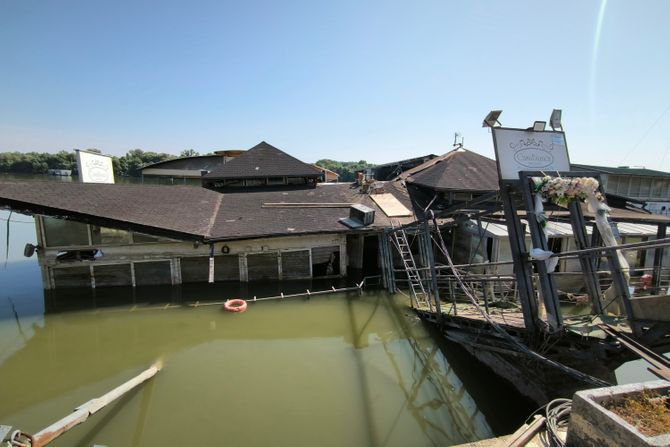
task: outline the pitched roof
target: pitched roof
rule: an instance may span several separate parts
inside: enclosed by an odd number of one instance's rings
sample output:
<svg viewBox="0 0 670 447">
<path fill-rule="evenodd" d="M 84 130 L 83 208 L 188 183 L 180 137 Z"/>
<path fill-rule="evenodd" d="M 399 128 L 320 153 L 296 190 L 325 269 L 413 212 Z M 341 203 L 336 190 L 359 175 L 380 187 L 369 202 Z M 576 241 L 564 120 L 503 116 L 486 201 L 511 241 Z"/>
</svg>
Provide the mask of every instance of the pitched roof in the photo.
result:
<svg viewBox="0 0 670 447">
<path fill-rule="evenodd" d="M 572 164 L 572 169 L 595 171 L 602 172 L 607 174 L 626 175 L 661 177 L 670 178 L 670 173 L 656 170 L 637 167 L 608 167 L 591 165 L 577 164 Z"/>
<path fill-rule="evenodd" d="M 212 224 L 211 218 L 218 209 L 222 198 L 221 194 L 201 187 L 80 183 L 72 182 L 34 181 L 29 182 L 14 181 L 0 183 L 0 205 L 8 205 L 14 210 L 54 216 L 67 216 L 77 220 L 122 228 L 144 227 L 148 230 L 153 229 L 173 237 L 207 235 Z"/>
<path fill-rule="evenodd" d="M 173 186 L 69 183 L 48 181 L 42 182 L 0 182 L 0 206 L 8 206 L 17 211 L 66 218 L 114 228 L 128 229 L 182 239 L 219 240 L 246 239 L 287 235 L 344 232 L 352 231 L 338 221 L 349 216 L 349 208 L 264 208 L 263 203 L 361 203 L 376 210 L 375 221 L 368 229 L 379 229 L 390 225 L 390 220 L 368 195 L 347 184 L 323 184 L 313 188 L 242 191 L 224 194 L 196 186 Z M 410 209 L 411 204 L 406 192 L 398 183 L 386 189 Z M 400 218 L 401 223 L 409 222 L 412 218 Z"/>
<path fill-rule="evenodd" d="M 496 162 L 489 158 L 463 148 L 458 148 L 407 171 L 400 175 L 399 178 L 405 178 L 407 182 L 439 191 L 498 191 L 498 176 Z"/>
<path fill-rule="evenodd" d="M 215 169 L 203 177 L 207 179 L 216 179 L 233 178 L 237 179 L 246 178 L 271 177 L 281 177 L 285 176 L 298 177 L 319 177 L 322 173 L 312 166 L 297 159 L 269 144 L 263 141 L 233 160 Z"/>
</svg>

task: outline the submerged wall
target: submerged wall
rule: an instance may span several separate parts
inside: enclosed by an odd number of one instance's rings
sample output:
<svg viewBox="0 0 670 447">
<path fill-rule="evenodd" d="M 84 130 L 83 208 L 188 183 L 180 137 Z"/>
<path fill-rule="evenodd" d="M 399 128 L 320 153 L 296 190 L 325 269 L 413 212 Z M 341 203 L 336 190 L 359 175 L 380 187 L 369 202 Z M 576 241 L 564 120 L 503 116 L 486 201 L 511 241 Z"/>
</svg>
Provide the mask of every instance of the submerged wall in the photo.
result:
<svg viewBox="0 0 670 447">
<path fill-rule="evenodd" d="M 45 290 L 72 287 L 133 286 L 168 284 L 173 285 L 192 282 L 208 282 L 210 246 L 174 240 L 36 215 L 37 232 L 39 247 L 38 256 Z M 346 276 L 348 263 L 346 233 L 303 235 L 221 242 L 213 244 L 215 282 L 224 281 L 283 280 Z"/>
</svg>

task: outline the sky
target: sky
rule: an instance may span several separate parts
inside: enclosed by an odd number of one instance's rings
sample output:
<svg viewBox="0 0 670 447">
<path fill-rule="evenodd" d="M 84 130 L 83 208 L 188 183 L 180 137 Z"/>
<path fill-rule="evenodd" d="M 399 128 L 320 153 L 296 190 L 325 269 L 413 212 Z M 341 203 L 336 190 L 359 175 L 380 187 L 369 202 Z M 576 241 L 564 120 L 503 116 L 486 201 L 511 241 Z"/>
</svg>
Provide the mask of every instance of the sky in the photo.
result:
<svg viewBox="0 0 670 447">
<path fill-rule="evenodd" d="M 503 109 L 500 121 L 505 126 L 526 128 L 536 120 L 547 120 L 553 108 L 563 109 L 563 122 L 572 162 L 610 166 L 634 165 L 670 171 L 670 25 L 670 2 L 664 0 L 462 1 L 375 1 L 353 0 L 323 1 L 198 1 L 0 0 L 0 151 L 47 151 L 95 148 L 118 156 L 133 148 L 177 154 L 187 148 L 204 153 L 222 149 L 248 149 L 263 140 L 309 163 L 322 158 L 380 163 L 451 150 L 456 131 L 463 135 L 465 147 L 493 158 L 492 135 L 480 125 L 489 110 Z"/>
</svg>

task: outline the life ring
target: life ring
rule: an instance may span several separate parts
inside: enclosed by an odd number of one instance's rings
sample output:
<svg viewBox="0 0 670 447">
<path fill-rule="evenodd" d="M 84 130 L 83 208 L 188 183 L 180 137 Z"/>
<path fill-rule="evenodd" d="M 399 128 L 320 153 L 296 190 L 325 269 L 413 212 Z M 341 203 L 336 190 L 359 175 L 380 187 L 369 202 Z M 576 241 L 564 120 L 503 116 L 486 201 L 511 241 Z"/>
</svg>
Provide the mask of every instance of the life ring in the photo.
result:
<svg viewBox="0 0 670 447">
<path fill-rule="evenodd" d="M 226 311 L 233 312 L 242 312 L 246 311 L 247 307 L 247 301 L 240 299 L 230 299 L 225 302 L 223 307 Z"/>
</svg>

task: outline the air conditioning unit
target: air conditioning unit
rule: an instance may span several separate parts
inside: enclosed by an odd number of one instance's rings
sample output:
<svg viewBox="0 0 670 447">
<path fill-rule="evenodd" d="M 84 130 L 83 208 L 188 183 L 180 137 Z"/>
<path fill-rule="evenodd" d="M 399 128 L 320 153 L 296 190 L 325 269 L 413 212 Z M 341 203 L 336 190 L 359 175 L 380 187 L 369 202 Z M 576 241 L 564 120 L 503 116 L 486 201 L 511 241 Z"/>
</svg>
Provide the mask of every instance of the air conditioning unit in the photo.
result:
<svg viewBox="0 0 670 447">
<path fill-rule="evenodd" d="M 350 218 L 359 222 L 364 226 L 370 225 L 374 222 L 375 210 L 367 206 L 360 204 L 355 204 L 350 207 Z"/>
</svg>

